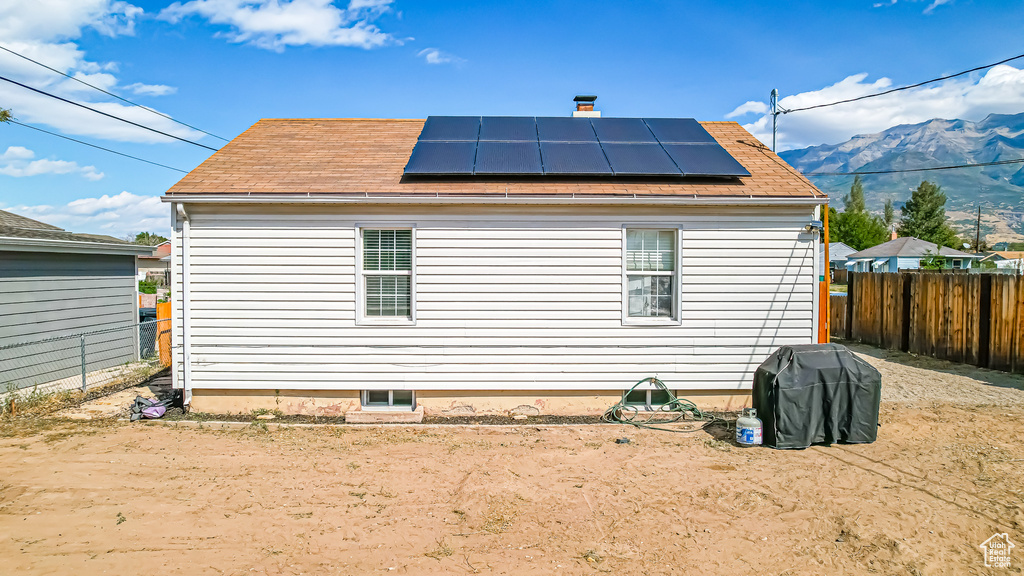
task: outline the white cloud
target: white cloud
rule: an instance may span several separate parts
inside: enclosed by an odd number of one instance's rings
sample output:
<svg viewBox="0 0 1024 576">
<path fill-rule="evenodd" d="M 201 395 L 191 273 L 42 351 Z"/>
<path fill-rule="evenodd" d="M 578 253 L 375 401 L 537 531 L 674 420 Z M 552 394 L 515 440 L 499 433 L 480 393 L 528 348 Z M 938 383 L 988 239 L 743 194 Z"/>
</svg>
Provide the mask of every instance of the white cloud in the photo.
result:
<svg viewBox="0 0 1024 576">
<path fill-rule="evenodd" d="M 929 6 L 924 9 L 923 13 L 928 14 L 932 13 L 939 6 L 947 4 L 951 4 L 954 0 L 931 0 Z M 888 7 L 897 4 L 898 0 L 890 0 L 887 2 L 879 2 L 872 5 L 876 8 Z M 904 1 L 919 2 L 923 0 L 906 0 Z"/>
<path fill-rule="evenodd" d="M 63 228 L 71 232 L 104 234 L 118 237 L 133 236 L 139 232 L 155 232 L 164 236 L 170 236 L 170 208 L 156 196 L 141 196 L 124 191 L 116 195 L 104 195 L 98 198 L 86 198 L 75 200 L 64 206 L 26 205 L 7 207 L 5 210 Z"/>
<path fill-rule="evenodd" d="M 753 101 L 747 101 L 725 116 L 727 118 L 731 118 L 744 115 L 750 113 L 764 114 L 768 112 L 768 105 L 763 102 Z"/>
<path fill-rule="evenodd" d="M 34 152 L 26 148 L 19 146 L 10 146 L 3 155 L 0 155 L 0 161 L 10 161 L 31 159 L 35 156 Z"/>
<path fill-rule="evenodd" d="M 139 83 L 134 83 L 124 87 L 129 90 L 130 90 L 136 94 L 154 96 L 161 96 L 175 93 L 178 88 L 165 85 L 151 85 Z"/>
<path fill-rule="evenodd" d="M 876 133 L 896 125 L 918 123 L 935 118 L 979 120 L 992 113 L 1019 113 L 1024 107 L 1024 71 L 1007 65 L 1000 65 L 992 68 L 981 77 L 964 77 L 851 103 L 780 115 L 778 133 L 779 149 L 784 150 L 826 143 L 842 142 L 858 134 Z M 782 109 L 793 109 L 843 100 L 880 92 L 892 87 L 893 82 L 886 77 L 871 82 L 867 81 L 868 74 L 862 73 L 848 77 L 837 83 L 818 90 L 785 97 L 779 103 Z M 765 102 L 760 109 L 753 102 L 747 102 L 734 109 L 727 117 L 741 116 L 750 113 L 760 114 L 759 118 L 743 126 L 763 142 L 771 141 L 771 119 Z"/>
<path fill-rule="evenodd" d="M 48 174 L 71 174 L 75 173 L 91 181 L 96 181 L 103 178 L 104 174 L 97 171 L 94 166 L 81 166 L 73 161 L 46 159 L 40 159 L 34 160 L 35 154 L 32 150 L 19 146 L 10 146 L 0 157 L 0 174 L 13 177 L 27 177 Z"/>
<path fill-rule="evenodd" d="M 417 53 L 417 57 L 423 57 L 427 64 L 435 64 L 433 65 L 450 63 L 461 64 L 466 60 L 444 52 L 436 48 L 426 48 Z"/>
<path fill-rule="evenodd" d="M 231 31 L 224 35 L 234 42 L 248 43 L 264 49 L 282 51 L 289 46 L 344 46 L 368 49 L 401 42 L 378 28 L 371 22 L 388 11 L 393 0 L 352 0 L 346 8 L 340 8 L 331 0 L 192 0 L 184 3 L 175 2 L 161 12 L 159 16 L 172 22 L 191 16 L 200 16 L 211 23 L 230 27 Z"/>
<path fill-rule="evenodd" d="M 116 63 L 89 61 L 74 41 L 87 28 L 109 36 L 133 34 L 135 21 L 143 14 L 142 9 L 126 2 L 115 0 L 34 0 L 19 2 L 0 2 L 0 41 L 6 48 L 104 89 L 116 92 L 118 84 Z M 5 108 L 10 108 L 19 121 L 50 126 L 64 133 L 133 142 L 169 142 L 174 140 L 7 83 L 0 84 L 0 100 Z M 0 68 L 6 76 L 27 85 L 184 138 L 198 139 L 202 134 L 140 108 L 112 101 L 100 93 L 7 52 L 0 51 Z M 153 96 L 158 92 L 169 93 L 174 88 L 157 85 L 150 86 L 136 83 L 127 88 L 141 87 Z"/>
<path fill-rule="evenodd" d="M 0 37 L 9 40 L 75 38 L 80 35 L 82 28 L 92 28 L 107 36 L 130 35 L 134 33 L 135 19 L 142 13 L 142 9 L 127 2 L 114 0 L 33 0 L 29 1 L 11 1 L 0 4 Z"/>
<path fill-rule="evenodd" d="M 924 11 L 925 14 L 930 14 L 936 7 L 946 4 L 950 3 L 954 0 L 934 0 Z"/>
</svg>

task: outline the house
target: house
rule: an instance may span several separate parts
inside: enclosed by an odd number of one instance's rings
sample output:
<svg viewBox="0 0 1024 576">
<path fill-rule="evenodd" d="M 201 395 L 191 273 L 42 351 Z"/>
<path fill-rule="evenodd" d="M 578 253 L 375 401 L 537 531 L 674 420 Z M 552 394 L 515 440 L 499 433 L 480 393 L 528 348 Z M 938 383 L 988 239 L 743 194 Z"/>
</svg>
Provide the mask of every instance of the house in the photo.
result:
<svg viewBox="0 0 1024 576">
<path fill-rule="evenodd" d="M 844 269 L 846 264 L 847 256 L 857 251 L 842 242 L 831 242 L 828 244 L 829 254 L 829 268 L 833 270 L 838 269 Z M 819 259 L 824 260 L 824 245 L 819 246 Z"/>
<path fill-rule="evenodd" d="M 152 248 L 128 243 L 109 236 L 72 233 L 52 225 L 0 210 L 0 347 L 45 340 L 49 341 L 18 349 L 10 348 L 0 354 L 0 391 L 31 386 L 72 376 L 81 371 L 79 337 L 73 341 L 52 339 L 91 331 L 87 344 L 94 350 L 104 348 L 104 353 L 91 355 L 87 369 L 91 371 L 117 365 L 137 358 L 138 348 L 134 341 L 115 329 L 132 326 L 137 322 L 136 257 L 152 254 Z"/>
<path fill-rule="evenodd" d="M 780 345 L 812 343 L 817 335 L 819 213 L 828 198 L 736 123 L 691 120 L 578 117 L 568 118 L 433 117 L 425 120 L 353 119 L 261 119 L 169 189 L 163 200 L 173 205 L 174 382 L 195 410 L 222 413 L 268 408 L 294 413 L 352 416 L 378 409 L 446 414 L 501 413 L 513 409 L 533 413 L 600 413 L 643 377 L 654 376 L 703 406 L 736 407 L 748 403 L 754 369 Z M 657 404 L 657 396 L 644 389 L 637 402 Z"/>
<path fill-rule="evenodd" d="M 152 255 L 139 256 L 138 263 L 137 278 L 140 282 L 147 280 L 156 282 L 160 285 L 168 285 L 170 278 L 170 262 L 171 244 L 169 240 L 155 246 Z"/>
<path fill-rule="evenodd" d="M 951 269 L 969 268 L 972 261 L 980 259 L 982 255 L 966 253 L 913 237 L 902 237 L 847 255 L 846 268 L 854 272 L 896 272 L 900 270 L 920 269 L 922 260 L 938 255 L 944 257 L 944 268 Z"/>
<path fill-rule="evenodd" d="M 997 269 L 1012 271 L 1017 274 L 1024 273 L 1024 251 L 994 251 L 986 254 L 981 260 L 983 262 L 990 262 L 994 264 Z"/>
</svg>

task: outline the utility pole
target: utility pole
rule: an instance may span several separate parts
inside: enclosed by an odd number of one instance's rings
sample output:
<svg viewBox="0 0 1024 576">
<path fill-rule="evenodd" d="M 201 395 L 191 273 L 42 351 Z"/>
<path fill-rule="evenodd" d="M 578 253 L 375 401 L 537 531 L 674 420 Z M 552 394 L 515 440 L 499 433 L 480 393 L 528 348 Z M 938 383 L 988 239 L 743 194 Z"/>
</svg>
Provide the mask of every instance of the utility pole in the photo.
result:
<svg viewBox="0 0 1024 576">
<path fill-rule="evenodd" d="M 981 208 L 979 203 L 978 209 L 978 213 L 976 225 L 976 232 L 975 253 L 979 253 L 980 239 L 980 224 Z"/>
<path fill-rule="evenodd" d="M 772 149 L 773 153 L 776 152 L 777 119 L 779 114 L 778 101 L 778 89 L 772 89 L 770 96 L 770 111 L 772 115 Z"/>
</svg>

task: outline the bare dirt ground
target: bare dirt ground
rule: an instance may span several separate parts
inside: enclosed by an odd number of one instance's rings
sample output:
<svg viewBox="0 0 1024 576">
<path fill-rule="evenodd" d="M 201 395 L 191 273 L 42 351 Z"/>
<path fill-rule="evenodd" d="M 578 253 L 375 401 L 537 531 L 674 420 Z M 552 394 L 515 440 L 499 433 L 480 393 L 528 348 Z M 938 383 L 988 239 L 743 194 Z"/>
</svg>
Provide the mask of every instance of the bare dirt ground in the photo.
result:
<svg viewBox="0 0 1024 576">
<path fill-rule="evenodd" d="M 227 431 L 116 422 L 24 419 L 0 423 L 0 571 L 4 574 L 439 574 L 957 574 L 1019 574 L 1024 563 L 1024 378 L 932 360 L 856 347 L 883 375 L 884 396 L 878 442 L 868 445 L 839 445 L 796 451 L 739 448 L 709 432 L 678 434 L 607 425 L 466 427 L 462 426 L 247 428 Z M 1009 569 L 985 569 L 978 545 L 997 532 L 1006 532 L 1018 546 Z"/>
</svg>

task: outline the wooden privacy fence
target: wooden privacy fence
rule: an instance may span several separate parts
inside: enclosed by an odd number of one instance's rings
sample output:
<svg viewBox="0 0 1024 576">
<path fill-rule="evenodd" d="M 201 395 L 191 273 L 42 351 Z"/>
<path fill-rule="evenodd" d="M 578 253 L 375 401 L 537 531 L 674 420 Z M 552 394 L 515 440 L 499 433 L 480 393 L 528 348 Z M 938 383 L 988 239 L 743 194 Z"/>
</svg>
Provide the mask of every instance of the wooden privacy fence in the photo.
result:
<svg viewBox="0 0 1024 576">
<path fill-rule="evenodd" d="M 882 347 L 1005 371 L 1024 373 L 1024 277 L 981 274 L 939 274 L 905 272 L 901 273 L 850 273 L 847 296 L 830 295 L 832 336 L 871 344 Z"/>
</svg>

